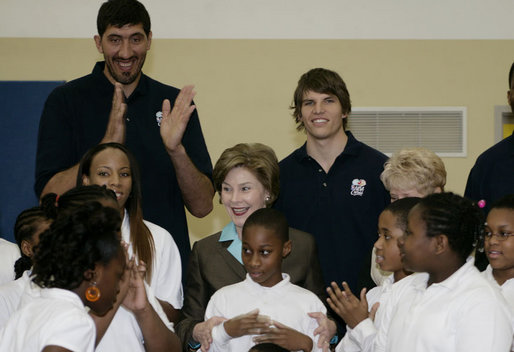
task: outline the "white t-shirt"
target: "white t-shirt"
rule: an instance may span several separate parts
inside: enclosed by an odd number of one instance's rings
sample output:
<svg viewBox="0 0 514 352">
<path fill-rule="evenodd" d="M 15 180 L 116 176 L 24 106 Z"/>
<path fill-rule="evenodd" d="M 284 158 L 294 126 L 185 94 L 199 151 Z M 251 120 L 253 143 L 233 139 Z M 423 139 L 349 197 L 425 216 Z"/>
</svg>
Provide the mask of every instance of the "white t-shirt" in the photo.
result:
<svg viewBox="0 0 514 352">
<path fill-rule="evenodd" d="M 337 344 L 335 352 L 358 352 L 372 349 L 375 335 L 362 335 L 359 329 L 354 330 L 348 327 L 345 335 L 338 345 Z M 366 295 L 369 311 L 375 303 L 379 302 L 380 305 L 376 313 L 374 323 L 369 318 L 368 320 L 378 328 L 382 324 L 383 316 L 381 307 L 388 298 L 394 284 L 394 274 L 384 278 L 382 285 L 372 288 Z"/>
<path fill-rule="evenodd" d="M 12 281 L 15 279 L 14 265 L 18 258 L 20 258 L 20 251 L 17 245 L 2 238 L 0 238 L 0 285 L 7 282 Z"/>
<path fill-rule="evenodd" d="M 31 271 L 27 270 L 19 279 L 0 285 L 0 328 L 2 328 L 13 313 L 20 307 L 24 306 L 34 298 L 40 296 L 40 287 L 31 281 Z"/>
<path fill-rule="evenodd" d="M 506 281 L 500 286 L 494 277 L 492 272 L 492 268 L 489 264 L 484 272 L 482 272 L 482 275 L 495 287 L 500 290 L 508 305 L 510 306 L 512 317 L 514 319 L 514 278 L 512 278 Z M 514 340 L 511 349 L 511 351 L 514 351 Z M 513 321 L 514 326 L 514 320 Z"/>
<path fill-rule="evenodd" d="M 122 306 L 120 306 L 109 326 L 97 347 L 95 352 L 110 352 L 114 351 L 133 352 L 143 352 L 145 351 L 143 334 L 133 313 Z M 150 287 L 145 282 L 145 287 L 148 299 L 153 308 L 166 326 L 173 332 L 173 323 L 169 322 L 160 304 L 154 296 Z"/>
<path fill-rule="evenodd" d="M 383 323 L 379 328 L 375 341 L 375 351 L 458 352 L 508 351 L 512 344 L 513 330 L 509 308 L 498 290 L 491 286 L 474 266 L 472 258 L 444 281 L 427 286 L 429 275 L 425 273 L 417 273 L 403 279 L 393 286 L 389 297 L 384 306 Z"/>
<path fill-rule="evenodd" d="M 215 316 L 221 316 L 230 319 L 258 308 L 259 314 L 268 316 L 273 320 L 277 321 L 310 337 L 313 341 L 313 351 L 322 351 L 317 346 L 317 338 L 313 333 L 318 326 L 317 321 L 306 314 L 310 312 L 322 312 L 326 315 L 326 308 L 316 295 L 309 291 L 291 283 L 288 274 L 282 274 L 283 280 L 272 287 L 264 287 L 253 281 L 247 273 L 246 279 L 239 283 L 223 287 L 213 294 L 208 304 L 205 315 L 205 320 Z M 253 336 L 248 335 L 236 338 L 229 337 L 222 324 L 214 327 L 212 331 L 213 342 L 209 351 L 232 351 L 236 352 L 247 351 L 255 344 L 252 340 Z"/>
<path fill-rule="evenodd" d="M 80 298 L 73 291 L 55 288 L 41 289 L 41 296 L 34 299 L 14 313 L 0 332 L 0 351 L 41 351 L 45 346 L 56 345 L 72 351 L 89 352 L 94 350 L 96 331 L 94 322 L 87 312 Z"/>
<path fill-rule="evenodd" d="M 170 233 L 161 227 L 148 221 L 143 221 L 153 235 L 155 249 L 153 264 L 153 270 L 150 285 L 156 297 L 163 301 L 169 302 L 176 309 L 181 309 L 183 304 L 182 273 L 180 253 Z M 130 225 L 128 212 L 126 210 L 121 229 L 122 239 L 129 244 L 128 255 L 133 255 L 133 247 L 130 241 Z"/>
</svg>

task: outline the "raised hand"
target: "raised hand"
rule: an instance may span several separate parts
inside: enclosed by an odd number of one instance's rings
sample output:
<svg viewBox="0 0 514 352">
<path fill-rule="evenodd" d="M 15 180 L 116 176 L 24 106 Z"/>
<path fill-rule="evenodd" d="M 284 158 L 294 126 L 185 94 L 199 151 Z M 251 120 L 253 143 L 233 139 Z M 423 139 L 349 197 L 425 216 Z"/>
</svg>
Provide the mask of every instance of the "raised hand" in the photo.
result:
<svg viewBox="0 0 514 352">
<path fill-rule="evenodd" d="M 352 329 L 362 321 L 369 317 L 368 308 L 368 303 L 366 297 L 366 288 L 362 289 L 360 295 L 360 300 L 352 293 L 347 283 L 346 282 L 342 282 L 343 290 L 342 292 L 336 283 L 332 282 L 330 287 L 326 288 L 330 298 L 326 298 L 330 306 L 348 325 Z"/>
<path fill-rule="evenodd" d="M 131 263 L 129 268 L 130 274 L 128 289 L 127 293 L 122 303 L 124 307 L 130 310 L 135 313 L 146 308 L 149 304 L 146 293 L 144 282 L 144 277 L 146 273 L 146 264 L 142 261 L 137 265 L 135 264 L 134 259 L 131 259 Z"/>
<path fill-rule="evenodd" d="M 187 86 L 183 87 L 176 99 L 173 107 L 171 110 L 171 102 L 167 99 L 164 100 L 162 106 L 162 117 L 160 129 L 161 136 L 168 153 L 176 152 L 175 151 L 182 146 L 182 139 L 191 115 L 195 108 L 195 106 L 191 104 L 196 93 L 192 84 Z"/>
<path fill-rule="evenodd" d="M 125 118 L 127 108 L 123 91 L 122 86 L 119 82 L 116 82 L 112 101 L 112 105 L 107 126 L 106 131 L 101 143 L 115 142 L 123 144 L 125 140 L 126 131 Z"/>
<path fill-rule="evenodd" d="M 253 341 L 257 343 L 273 343 L 291 351 L 311 351 L 313 347 L 313 342 L 311 338 L 304 334 L 298 331 L 276 321 L 272 321 L 272 326 L 264 330 L 261 335 L 254 337 Z"/>
</svg>

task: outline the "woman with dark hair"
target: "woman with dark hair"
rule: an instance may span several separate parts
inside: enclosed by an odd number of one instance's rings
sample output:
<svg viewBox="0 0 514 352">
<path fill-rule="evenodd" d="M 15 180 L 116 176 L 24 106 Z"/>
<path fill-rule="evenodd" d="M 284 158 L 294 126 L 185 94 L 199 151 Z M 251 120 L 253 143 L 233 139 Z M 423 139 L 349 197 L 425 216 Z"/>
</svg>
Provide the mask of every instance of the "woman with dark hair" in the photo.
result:
<svg viewBox="0 0 514 352">
<path fill-rule="evenodd" d="M 167 317 L 161 320 L 172 329 L 168 321 L 174 322 L 178 320 L 179 310 L 182 306 L 181 263 L 179 251 L 171 235 L 164 229 L 150 222 L 143 220 L 141 206 L 140 177 L 136 161 L 126 147 L 117 143 L 107 143 L 95 146 L 86 153 L 82 159 L 79 168 L 78 184 L 97 185 L 105 186 L 116 194 L 118 208 L 122 218 L 121 233 L 123 241 L 127 243 L 129 255 L 135 257 L 137 263 L 145 263 L 147 269 L 145 280 L 148 284 L 147 291 L 148 296 L 157 298 L 154 308 L 157 312 L 161 305 Z M 123 328 L 110 329 L 102 340 L 97 349 L 107 351 L 117 347 L 118 341 L 123 341 L 135 351 L 142 351 L 149 348 L 145 345 L 149 340 L 145 337 L 145 330 L 131 311 L 122 306 L 114 318 L 120 324 L 124 324 Z"/>
<path fill-rule="evenodd" d="M 41 288 L 39 297 L 33 299 L 14 313 L 0 332 L 0 350 L 13 351 L 93 351 L 95 344 L 95 324 L 85 307 L 100 316 L 104 315 L 111 309 L 119 291 L 119 283 L 124 273 L 125 256 L 117 233 L 120 225 L 120 219 L 116 210 L 102 206 L 98 203 L 90 203 L 75 211 L 58 217 L 47 231 L 42 234 L 36 251 L 33 272 L 33 281 Z"/>
<path fill-rule="evenodd" d="M 277 158 L 273 150 L 268 146 L 258 143 L 249 144 L 241 143 L 225 150 L 220 157 L 213 170 L 214 186 L 220 197 L 220 203 L 224 205 L 231 221 L 224 229 L 197 242 L 193 246 L 187 273 L 183 313 L 185 317 L 177 326 L 177 331 L 183 343 L 183 350 L 208 349 L 212 340 L 211 329 L 223 320 L 221 317 L 213 317 L 204 322 L 205 311 L 210 298 L 219 288 L 245 280 L 246 272 L 242 262 L 242 228 L 247 218 L 255 211 L 272 205 L 279 193 L 279 167 Z M 289 274 L 292 282 L 317 294 L 323 301 L 325 296 L 324 285 L 318 259 L 315 241 L 311 235 L 291 228 L 289 234 L 292 244 L 292 251 L 283 261 L 283 272 Z M 335 332 L 335 323 L 327 318 L 323 313 L 317 312 L 312 315 L 313 319 L 318 319 L 320 326 L 316 333 L 321 335 L 317 341 L 328 346 L 328 342 Z"/>
</svg>

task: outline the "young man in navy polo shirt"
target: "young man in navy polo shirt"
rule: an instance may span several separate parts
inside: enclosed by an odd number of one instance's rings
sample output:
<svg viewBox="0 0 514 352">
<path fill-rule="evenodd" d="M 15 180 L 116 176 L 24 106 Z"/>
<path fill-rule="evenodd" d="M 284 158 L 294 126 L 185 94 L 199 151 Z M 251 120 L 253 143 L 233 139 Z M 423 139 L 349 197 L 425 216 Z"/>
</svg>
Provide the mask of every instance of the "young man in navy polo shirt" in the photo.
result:
<svg viewBox="0 0 514 352">
<path fill-rule="evenodd" d="M 79 160 L 88 149 L 97 144 L 105 142 L 123 142 L 135 156 L 141 169 L 142 183 L 143 209 L 145 219 L 160 225 L 171 233 L 180 251 L 183 271 L 187 265 L 190 248 L 184 205 L 194 216 L 203 217 L 211 211 L 214 191 L 211 181 L 212 165 L 201 130 L 199 119 L 192 101 L 194 94 L 191 86 L 185 87 L 182 91 L 154 80 L 141 72 L 147 52 L 150 48 L 152 36 L 150 19 L 148 13 L 142 4 L 134 0 L 110 0 L 101 5 L 97 19 L 98 34 L 94 37 L 98 51 L 103 54 L 105 61 L 96 63 L 92 73 L 57 88 L 48 97 L 41 117 L 37 149 L 35 190 L 38 196 L 51 192 L 59 194 L 75 186 Z"/>
<path fill-rule="evenodd" d="M 389 202 L 389 195 L 379 178 L 387 157 L 376 150 L 356 140 L 350 132 L 345 130 L 351 107 L 350 97 L 344 81 L 336 72 L 321 68 L 315 68 L 304 74 L 300 79 L 294 95 L 293 114 L 299 131 L 304 130 L 307 136 L 306 143 L 280 162 L 280 195 L 274 206 L 285 213 L 291 226 L 313 234 L 317 241 L 321 265 L 326 283 L 346 281 L 352 289 L 356 289 L 360 269 L 376 238 L 378 216 Z"/>
</svg>

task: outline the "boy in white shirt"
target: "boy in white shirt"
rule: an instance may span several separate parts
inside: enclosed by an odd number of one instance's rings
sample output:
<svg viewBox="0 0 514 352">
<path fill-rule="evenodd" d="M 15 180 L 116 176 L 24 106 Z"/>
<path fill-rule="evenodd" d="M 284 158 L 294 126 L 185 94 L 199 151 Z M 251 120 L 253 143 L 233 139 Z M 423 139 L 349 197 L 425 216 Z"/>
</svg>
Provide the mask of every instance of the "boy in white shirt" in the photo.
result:
<svg viewBox="0 0 514 352">
<path fill-rule="evenodd" d="M 213 342 L 209 351 L 247 351 L 256 343 L 271 342 L 288 350 L 319 351 L 314 333 L 318 325 L 316 320 L 308 316 L 309 311 L 326 313 L 326 309 L 322 302 L 312 292 L 290 283 L 289 276 L 281 271 L 282 259 L 288 255 L 291 250 L 291 242 L 288 237 L 288 225 L 284 215 L 274 209 L 264 208 L 256 211 L 245 221 L 242 234 L 242 255 L 243 263 L 248 274 L 244 281 L 224 287 L 216 292 L 211 298 L 206 310 L 205 319 L 215 316 L 221 316 L 229 319 L 212 329 Z"/>
</svg>

